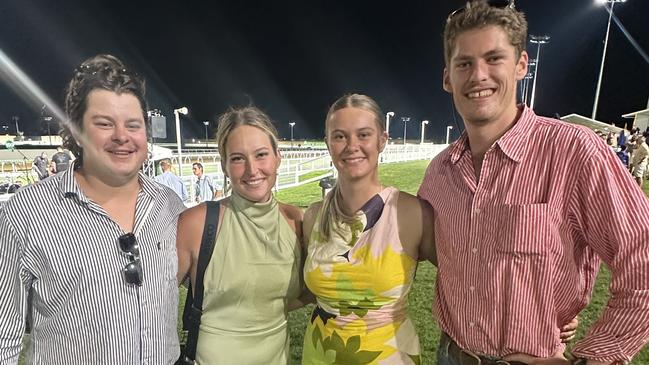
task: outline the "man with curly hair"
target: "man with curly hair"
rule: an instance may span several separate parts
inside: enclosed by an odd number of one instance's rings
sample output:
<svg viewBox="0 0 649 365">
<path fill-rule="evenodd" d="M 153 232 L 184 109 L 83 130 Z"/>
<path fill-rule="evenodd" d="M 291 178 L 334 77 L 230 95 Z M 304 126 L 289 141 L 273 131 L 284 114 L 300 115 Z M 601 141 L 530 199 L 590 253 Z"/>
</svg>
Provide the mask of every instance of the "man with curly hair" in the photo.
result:
<svg viewBox="0 0 649 365">
<path fill-rule="evenodd" d="M 62 126 L 63 146 L 77 156 L 69 168 L 39 183 L 21 190 L 0 208 L 0 364 L 16 364 L 21 350 L 25 319 L 28 315 L 33 321 L 26 362 L 34 364 L 173 364 L 179 355 L 176 328 L 178 294 L 175 276 L 177 265 L 175 243 L 177 219 L 184 206 L 173 190 L 155 183 L 139 171 L 148 153 L 147 139 L 148 123 L 143 81 L 114 56 L 98 55 L 87 60 L 76 70 L 67 90 L 65 106 L 69 121 Z"/>
</svg>

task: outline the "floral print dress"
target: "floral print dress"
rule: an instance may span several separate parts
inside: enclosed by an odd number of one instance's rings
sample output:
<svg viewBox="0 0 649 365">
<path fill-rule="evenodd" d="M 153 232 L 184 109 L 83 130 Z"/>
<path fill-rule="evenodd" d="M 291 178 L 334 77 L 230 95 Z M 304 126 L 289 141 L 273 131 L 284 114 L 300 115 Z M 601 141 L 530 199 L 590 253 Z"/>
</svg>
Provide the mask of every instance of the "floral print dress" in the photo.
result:
<svg viewBox="0 0 649 365">
<path fill-rule="evenodd" d="M 305 283 L 317 299 L 317 305 L 311 316 L 304 339 L 302 364 L 308 365 L 421 364 L 420 347 L 415 328 L 407 313 L 407 296 L 411 288 L 418 263 L 404 251 L 399 238 L 397 219 L 397 204 L 399 192 L 396 188 L 386 188 L 367 202 L 356 215 L 356 220 L 350 224 L 333 222 L 329 239 L 325 242 L 319 230 L 320 214 L 316 219 L 309 243 L 304 273 Z"/>
</svg>

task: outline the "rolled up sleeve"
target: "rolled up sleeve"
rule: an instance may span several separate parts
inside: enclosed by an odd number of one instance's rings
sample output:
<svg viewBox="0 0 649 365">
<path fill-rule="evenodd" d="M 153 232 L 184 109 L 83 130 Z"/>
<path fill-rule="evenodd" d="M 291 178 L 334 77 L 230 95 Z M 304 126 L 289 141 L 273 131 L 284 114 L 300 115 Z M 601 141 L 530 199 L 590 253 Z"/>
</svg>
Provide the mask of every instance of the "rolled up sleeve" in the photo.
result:
<svg viewBox="0 0 649 365">
<path fill-rule="evenodd" d="M 611 269 L 610 298 L 601 316 L 590 329 L 584 339 L 574 346 L 573 352 L 576 356 L 603 361 L 630 360 L 649 341 L 649 201 L 612 153 L 599 149 L 583 167 L 578 180 L 580 185 L 576 188 L 573 209 L 585 241 Z"/>
</svg>

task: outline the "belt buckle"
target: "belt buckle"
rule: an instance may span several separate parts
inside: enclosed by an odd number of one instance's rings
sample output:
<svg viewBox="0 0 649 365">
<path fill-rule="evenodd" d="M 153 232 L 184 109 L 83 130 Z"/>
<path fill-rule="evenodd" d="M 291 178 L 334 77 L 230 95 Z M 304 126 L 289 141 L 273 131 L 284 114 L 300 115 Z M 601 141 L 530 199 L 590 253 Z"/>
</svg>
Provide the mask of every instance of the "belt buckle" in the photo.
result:
<svg viewBox="0 0 649 365">
<path fill-rule="evenodd" d="M 505 360 L 496 360 L 496 364 L 499 365 L 511 365 L 511 363 L 509 361 Z"/>
</svg>

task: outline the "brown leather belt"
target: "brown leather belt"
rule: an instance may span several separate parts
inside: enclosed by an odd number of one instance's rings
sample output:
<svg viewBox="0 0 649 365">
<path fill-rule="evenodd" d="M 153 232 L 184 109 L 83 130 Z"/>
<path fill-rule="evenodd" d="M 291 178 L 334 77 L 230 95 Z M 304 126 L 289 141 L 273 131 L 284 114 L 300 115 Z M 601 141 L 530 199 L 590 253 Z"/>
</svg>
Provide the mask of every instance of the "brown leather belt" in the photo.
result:
<svg viewBox="0 0 649 365">
<path fill-rule="evenodd" d="M 459 365 L 528 365 L 518 361 L 510 361 L 478 355 L 462 349 L 446 334 L 442 332 L 440 343 L 440 347 L 444 347 L 447 348 L 448 355 L 452 360 Z"/>
</svg>

